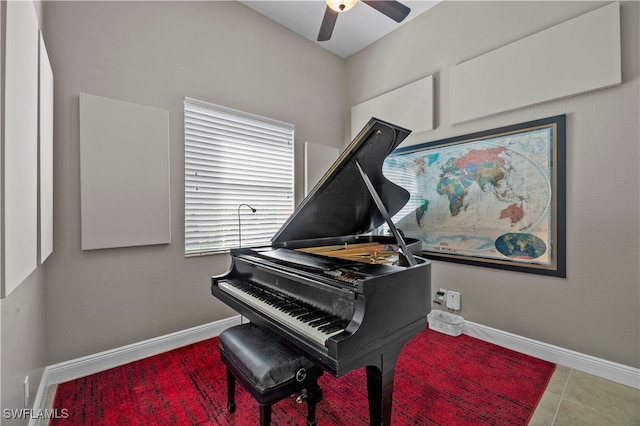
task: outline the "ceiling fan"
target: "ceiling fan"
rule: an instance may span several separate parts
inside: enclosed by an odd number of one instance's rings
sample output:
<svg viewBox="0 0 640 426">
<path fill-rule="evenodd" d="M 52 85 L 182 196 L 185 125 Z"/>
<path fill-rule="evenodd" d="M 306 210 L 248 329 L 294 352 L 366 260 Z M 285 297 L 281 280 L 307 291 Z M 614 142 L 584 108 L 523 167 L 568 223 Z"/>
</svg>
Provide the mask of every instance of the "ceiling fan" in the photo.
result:
<svg viewBox="0 0 640 426">
<path fill-rule="evenodd" d="M 356 4 L 358 0 L 326 0 L 327 5 L 318 36 L 317 41 L 326 41 L 330 39 L 339 13 L 340 14 L 352 8 Z M 371 7 L 397 22 L 403 21 L 410 12 L 410 8 L 399 2 L 392 0 L 388 1 L 378 0 L 361 0 L 366 4 Z"/>
</svg>

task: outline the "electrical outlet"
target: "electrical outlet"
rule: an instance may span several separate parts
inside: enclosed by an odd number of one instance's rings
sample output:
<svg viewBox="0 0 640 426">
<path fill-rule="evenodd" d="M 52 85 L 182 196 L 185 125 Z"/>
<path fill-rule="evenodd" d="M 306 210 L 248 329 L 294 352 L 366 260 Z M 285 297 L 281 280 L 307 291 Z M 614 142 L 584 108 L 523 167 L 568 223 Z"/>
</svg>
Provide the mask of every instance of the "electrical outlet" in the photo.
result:
<svg viewBox="0 0 640 426">
<path fill-rule="evenodd" d="M 447 308 L 454 310 L 460 310 L 460 300 L 461 296 L 459 292 L 453 291 L 447 291 L 446 296 L 446 304 Z"/>
<path fill-rule="evenodd" d="M 23 383 L 24 401 L 24 406 L 27 407 L 28 407 L 29 403 L 29 376 L 26 376 Z"/>
</svg>

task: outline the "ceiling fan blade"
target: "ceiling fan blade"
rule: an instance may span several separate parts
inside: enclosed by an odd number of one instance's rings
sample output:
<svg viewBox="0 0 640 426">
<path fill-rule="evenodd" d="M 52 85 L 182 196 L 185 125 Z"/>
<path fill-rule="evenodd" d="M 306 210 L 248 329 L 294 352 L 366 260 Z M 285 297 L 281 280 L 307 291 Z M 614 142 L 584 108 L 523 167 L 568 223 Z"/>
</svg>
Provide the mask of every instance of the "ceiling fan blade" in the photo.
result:
<svg viewBox="0 0 640 426">
<path fill-rule="evenodd" d="M 330 39 L 339 13 L 327 6 L 325 12 L 323 19 L 318 36 L 317 41 L 326 41 Z"/>
<path fill-rule="evenodd" d="M 397 22 L 400 22 L 404 20 L 410 12 L 411 9 L 403 4 L 397 1 L 367 0 L 362 0 L 363 2 Z"/>
</svg>

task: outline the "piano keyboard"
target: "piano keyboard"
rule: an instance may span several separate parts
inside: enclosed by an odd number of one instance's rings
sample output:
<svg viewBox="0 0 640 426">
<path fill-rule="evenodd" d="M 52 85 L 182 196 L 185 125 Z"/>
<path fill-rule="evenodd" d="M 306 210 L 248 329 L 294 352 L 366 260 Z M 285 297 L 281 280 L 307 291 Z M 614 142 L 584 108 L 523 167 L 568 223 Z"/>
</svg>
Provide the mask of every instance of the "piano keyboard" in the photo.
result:
<svg viewBox="0 0 640 426">
<path fill-rule="evenodd" d="M 219 288 L 251 306 L 264 314 L 312 340 L 324 346 L 327 339 L 332 336 L 341 333 L 349 322 L 343 319 L 317 309 L 312 306 L 294 298 L 249 282 L 234 280 L 222 280 L 217 283 Z"/>
</svg>

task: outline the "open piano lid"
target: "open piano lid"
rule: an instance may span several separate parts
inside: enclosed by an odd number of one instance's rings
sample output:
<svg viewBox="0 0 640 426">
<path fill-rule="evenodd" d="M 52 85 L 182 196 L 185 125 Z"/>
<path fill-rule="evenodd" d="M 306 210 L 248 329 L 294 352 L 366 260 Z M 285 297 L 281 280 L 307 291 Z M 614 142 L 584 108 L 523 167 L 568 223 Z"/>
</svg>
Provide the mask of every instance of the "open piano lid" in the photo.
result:
<svg viewBox="0 0 640 426">
<path fill-rule="evenodd" d="M 293 241 L 365 234 L 377 228 L 385 222 L 356 165 L 358 163 L 369 178 L 391 217 L 400 211 L 409 200 L 410 195 L 408 191 L 385 178 L 382 173 L 384 159 L 409 135 L 411 131 L 377 119 L 372 118 L 278 231 L 271 239 L 273 246 L 284 246 Z"/>
</svg>

